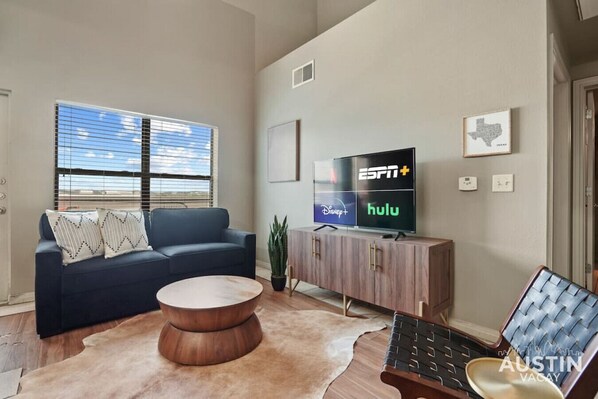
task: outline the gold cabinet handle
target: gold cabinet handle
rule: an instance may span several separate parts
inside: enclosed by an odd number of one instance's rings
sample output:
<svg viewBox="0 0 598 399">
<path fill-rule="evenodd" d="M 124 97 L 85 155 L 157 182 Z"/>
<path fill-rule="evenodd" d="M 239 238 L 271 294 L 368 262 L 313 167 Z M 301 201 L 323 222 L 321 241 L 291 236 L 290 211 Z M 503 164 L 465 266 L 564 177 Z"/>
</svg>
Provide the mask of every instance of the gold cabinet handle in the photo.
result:
<svg viewBox="0 0 598 399">
<path fill-rule="evenodd" d="M 321 247 L 320 243 L 320 239 L 319 238 L 315 238 L 315 243 L 314 247 L 315 249 L 315 254 L 316 258 L 320 258 L 321 257 L 320 254 Z"/>
<path fill-rule="evenodd" d="M 369 248 L 368 251 L 368 266 L 369 270 L 372 270 L 372 251 L 373 247 L 371 243 L 368 243 Z"/>
<path fill-rule="evenodd" d="M 312 256 L 314 257 L 316 256 L 315 247 L 315 237 L 312 236 L 311 238 L 312 242 Z"/>
<path fill-rule="evenodd" d="M 377 244 L 374 244 L 374 258 L 373 267 L 373 271 L 376 271 L 378 266 L 377 261 L 377 250 L 378 252 Z"/>
</svg>

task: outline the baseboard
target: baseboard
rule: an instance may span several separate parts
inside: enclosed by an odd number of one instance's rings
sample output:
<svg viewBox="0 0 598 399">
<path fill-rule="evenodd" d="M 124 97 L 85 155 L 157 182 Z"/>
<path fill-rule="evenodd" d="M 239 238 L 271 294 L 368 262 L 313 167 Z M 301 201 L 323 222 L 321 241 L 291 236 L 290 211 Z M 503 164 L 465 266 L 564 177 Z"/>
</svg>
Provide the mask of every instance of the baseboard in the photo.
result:
<svg viewBox="0 0 598 399">
<path fill-rule="evenodd" d="M 35 302 L 26 302 L 12 305 L 6 305 L 0 306 L 0 317 L 6 316 L 33 311 L 35 310 Z"/>
<path fill-rule="evenodd" d="M 458 319 L 449 318 L 449 325 L 473 336 L 484 341 L 492 343 L 496 342 L 500 336 L 500 333 L 496 330 L 481 326 L 473 323 Z M 256 267 L 264 269 L 270 270 L 270 264 L 264 261 L 256 260 Z"/>
<path fill-rule="evenodd" d="M 14 296 L 11 295 L 9 298 L 8 305 L 12 305 L 30 302 L 34 302 L 35 300 L 35 296 L 34 292 L 29 292 L 25 293 Z"/>
<path fill-rule="evenodd" d="M 271 268 L 269 263 L 264 261 L 256 260 L 256 267 L 257 267 L 270 270 Z"/>
<path fill-rule="evenodd" d="M 492 343 L 496 342 L 500 338 L 500 333 L 496 330 L 481 326 L 473 323 L 458 319 L 449 318 L 449 325 L 453 327 L 469 334 L 484 341 Z"/>
</svg>

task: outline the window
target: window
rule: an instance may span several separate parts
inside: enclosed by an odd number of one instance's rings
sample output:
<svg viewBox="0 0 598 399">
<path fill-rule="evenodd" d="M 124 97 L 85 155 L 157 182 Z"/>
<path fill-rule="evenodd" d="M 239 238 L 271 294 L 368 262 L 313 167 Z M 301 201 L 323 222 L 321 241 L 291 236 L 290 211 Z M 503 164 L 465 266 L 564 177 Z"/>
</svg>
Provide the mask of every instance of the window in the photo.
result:
<svg viewBox="0 0 598 399">
<path fill-rule="evenodd" d="M 214 129 L 202 125 L 156 117 L 65 103 L 56 104 L 55 141 L 55 209 L 62 210 L 108 208 L 149 210 L 160 207 L 182 207 L 189 208 L 210 207 L 214 205 L 213 191 L 214 181 L 213 177 Z"/>
</svg>

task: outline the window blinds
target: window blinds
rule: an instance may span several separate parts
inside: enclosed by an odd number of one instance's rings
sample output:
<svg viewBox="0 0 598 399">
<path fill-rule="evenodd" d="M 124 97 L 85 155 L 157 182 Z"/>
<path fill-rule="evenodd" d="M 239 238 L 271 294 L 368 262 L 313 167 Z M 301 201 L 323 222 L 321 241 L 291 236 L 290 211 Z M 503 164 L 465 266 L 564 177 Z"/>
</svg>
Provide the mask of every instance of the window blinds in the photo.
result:
<svg viewBox="0 0 598 399">
<path fill-rule="evenodd" d="M 142 208 L 147 210 L 159 207 L 213 207 L 213 129 L 202 125 L 130 113 L 59 102 L 56 106 L 55 136 L 55 207 L 59 210 L 82 210 L 100 208 L 136 209 Z"/>
</svg>

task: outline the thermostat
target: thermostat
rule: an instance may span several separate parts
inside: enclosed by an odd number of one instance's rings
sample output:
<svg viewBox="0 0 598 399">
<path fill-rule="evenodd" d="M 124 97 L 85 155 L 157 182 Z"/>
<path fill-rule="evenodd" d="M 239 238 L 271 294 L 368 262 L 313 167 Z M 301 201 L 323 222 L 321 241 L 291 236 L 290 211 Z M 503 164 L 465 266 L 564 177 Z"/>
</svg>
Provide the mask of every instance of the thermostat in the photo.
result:
<svg viewBox="0 0 598 399">
<path fill-rule="evenodd" d="M 467 176 L 469 177 L 460 177 L 459 180 L 459 190 L 462 191 L 476 191 L 477 189 L 477 177 L 471 176 Z"/>
</svg>

